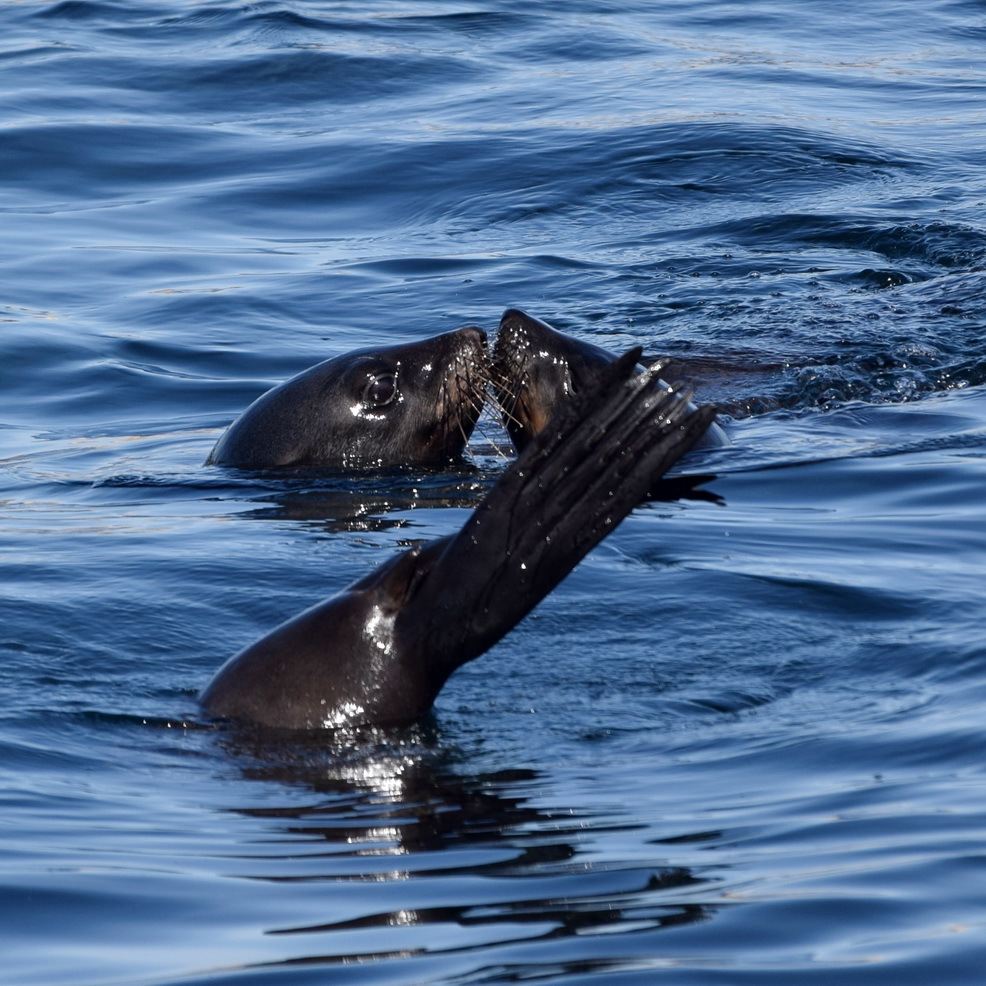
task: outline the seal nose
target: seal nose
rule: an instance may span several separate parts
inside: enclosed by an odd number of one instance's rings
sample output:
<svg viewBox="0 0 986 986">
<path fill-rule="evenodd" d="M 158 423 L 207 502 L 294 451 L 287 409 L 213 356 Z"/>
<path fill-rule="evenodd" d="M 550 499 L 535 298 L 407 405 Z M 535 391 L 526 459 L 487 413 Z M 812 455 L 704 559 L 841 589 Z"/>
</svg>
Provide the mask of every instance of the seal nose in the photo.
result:
<svg viewBox="0 0 986 986">
<path fill-rule="evenodd" d="M 486 353 L 488 346 L 488 340 L 487 333 L 482 329 L 476 326 L 467 326 L 459 330 L 459 333 L 464 336 L 466 340 L 477 345 Z"/>
<path fill-rule="evenodd" d="M 544 321 L 531 315 L 528 312 L 515 308 L 506 309 L 501 317 L 499 329 L 502 331 L 509 326 L 516 326 L 519 328 L 529 328 L 533 327 L 546 328 L 551 328 Z"/>
<path fill-rule="evenodd" d="M 519 309 L 513 308 L 506 309 L 501 317 L 499 328 L 502 332 L 506 326 L 512 323 L 517 322 L 523 323 L 523 321 L 529 317 L 526 313 Z"/>
</svg>

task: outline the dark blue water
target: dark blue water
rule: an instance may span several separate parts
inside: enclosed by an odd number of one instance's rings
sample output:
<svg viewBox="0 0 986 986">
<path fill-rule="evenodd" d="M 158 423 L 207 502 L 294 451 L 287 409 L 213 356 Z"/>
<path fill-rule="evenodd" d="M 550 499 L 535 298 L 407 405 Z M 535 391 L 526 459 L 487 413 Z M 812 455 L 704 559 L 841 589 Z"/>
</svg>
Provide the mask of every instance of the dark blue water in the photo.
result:
<svg viewBox="0 0 986 986">
<path fill-rule="evenodd" d="M 969 986 L 986 970 L 986 156 L 986 6 L 976 0 L 593 3 L 63 2 L 0 6 L 0 429 L 0 981 L 11 986 L 211 984 L 832 984 Z M 408 341 L 473 322 L 492 329 L 505 306 L 520 305 L 587 341 L 684 357 L 702 372 L 701 397 L 729 404 L 733 447 L 692 458 L 720 499 L 643 506 L 499 647 L 452 678 L 429 722 L 365 745 L 272 746 L 206 727 L 194 696 L 222 660 L 268 628 L 379 565 L 405 542 L 455 531 L 500 467 L 493 424 L 474 440 L 475 472 L 375 480 L 263 479 L 201 466 L 220 430 L 264 388 L 317 361 L 362 345 Z"/>
</svg>

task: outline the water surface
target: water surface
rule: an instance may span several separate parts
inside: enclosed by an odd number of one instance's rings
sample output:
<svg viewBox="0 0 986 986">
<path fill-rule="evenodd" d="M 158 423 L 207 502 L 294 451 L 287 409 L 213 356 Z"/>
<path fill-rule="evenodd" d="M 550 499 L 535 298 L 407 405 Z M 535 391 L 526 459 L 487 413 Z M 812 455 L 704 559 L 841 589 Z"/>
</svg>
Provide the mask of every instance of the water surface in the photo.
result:
<svg viewBox="0 0 986 986">
<path fill-rule="evenodd" d="M 0 939 L 10 986 L 308 983 L 825 984 L 971 984 L 986 967 L 986 778 L 983 767 L 986 420 L 986 177 L 986 13 L 974 0 L 892 3 L 371 3 L 25 2 L 0 9 L 0 208 L 2 214 L 0 513 Z M 407 543 L 456 531 L 502 467 L 493 422 L 474 440 L 472 467 L 444 475 L 282 478 L 231 473 L 201 465 L 224 426 L 262 390 L 321 359 L 361 346 L 410 341 L 473 322 L 489 329 L 515 304 L 614 352 L 634 344 L 683 359 L 701 381 L 700 397 L 725 403 L 733 446 L 692 456 L 684 468 L 713 475 L 713 499 L 644 505 L 499 646 L 455 675 L 426 723 L 363 743 L 276 744 L 212 727 L 194 697 L 224 658 L 278 622 L 370 571 Z"/>
</svg>

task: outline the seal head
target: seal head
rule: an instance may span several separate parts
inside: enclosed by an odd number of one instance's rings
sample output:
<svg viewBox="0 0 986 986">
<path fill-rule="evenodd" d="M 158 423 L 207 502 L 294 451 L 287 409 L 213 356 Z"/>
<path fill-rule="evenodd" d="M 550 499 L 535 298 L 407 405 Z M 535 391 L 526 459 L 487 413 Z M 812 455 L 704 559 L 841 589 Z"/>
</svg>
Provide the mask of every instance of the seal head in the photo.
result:
<svg viewBox="0 0 986 986">
<path fill-rule="evenodd" d="M 610 366 L 619 358 L 606 350 L 564 334 L 543 321 L 519 309 L 508 309 L 502 316 L 493 352 L 491 379 L 494 400 L 500 407 L 504 426 L 519 453 L 545 426 L 560 405 L 570 402 L 595 384 L 606 367 Z M 713 424 L 701 442 L 702 447 L 716 447 L 730 444 L 728 438 L 718 424 Z"/>
<path fill-rule="evenodd" d="M 482 409 L 486 377 L 486 335 L 481 329 L 469 327 L 421 341 L 387 348 L 359 350 L 324 361 L 266 392 L 249 406 L 224 432 L 205 463 L 248 469 L 319 469 L 388 468 L 405 465 L 440 467 L 461 456 Z"/>
</svg>

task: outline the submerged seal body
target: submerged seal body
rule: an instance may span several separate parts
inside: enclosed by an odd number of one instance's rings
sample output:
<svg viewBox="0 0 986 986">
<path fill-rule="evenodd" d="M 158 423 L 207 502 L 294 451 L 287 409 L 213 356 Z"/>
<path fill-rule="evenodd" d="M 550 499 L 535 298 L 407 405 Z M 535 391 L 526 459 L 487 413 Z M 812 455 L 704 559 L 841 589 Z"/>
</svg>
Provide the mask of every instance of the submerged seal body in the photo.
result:
<svg viewBox="0 0 986 986">
<path fill-rule="evenodd" d="M 541 320 L 518 309 L 508 309 L 502 316 L 493 352 L 491 377 L 495 399 L 501 409 L 504 426 L 519 453 L 545 426 L 559 406 L 569 402 L 596 383 L 604 371 L 618 358 L 604 349 L 564 334 Z M 701 443 L 704 448 L 728 445 L 729 441 L 721 427 L 713 423 Z"/>
<path fill-rule="evenodd" d="M 659 381 L 660 365 L 636 373 L 639 348 L 603 368 L 596 383 L 564 404 L 505 471 L 459 533 L 400 554 L 339 595 L 300 614 L 227 661 L 200 695 L 202 706 L 213 715 L 283 729 L 406 725 L 426 714 L 452 671 L 489 649 L 550 592 L 643 498 L 654 476 L 661 474 L 702 437 L 715 416 L 712 407 L 694 409 L 687 397 Z"/>
<path fill-rule="evenodd" d="M 486 378 L 486 336 L 480 329 L 470 327 L 417 342 L 387 348 L 359 350 L 326 360 L 271 389 L 251 404 L 224 432 L 205 463 L 251 469 L 286 468 L 384 468 L 405 465 L 438 466 L 460 457 L 481 411 Z"/>
</svg>

